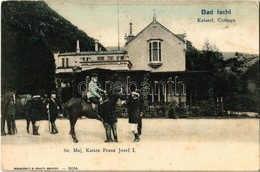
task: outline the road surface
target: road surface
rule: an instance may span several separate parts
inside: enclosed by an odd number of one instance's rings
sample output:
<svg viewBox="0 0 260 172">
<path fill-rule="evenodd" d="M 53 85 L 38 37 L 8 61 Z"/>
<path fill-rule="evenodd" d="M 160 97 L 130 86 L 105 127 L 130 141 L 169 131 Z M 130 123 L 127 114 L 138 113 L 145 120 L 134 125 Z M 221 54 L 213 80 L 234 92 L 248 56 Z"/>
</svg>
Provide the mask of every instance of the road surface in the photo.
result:
<svg viewBox="0 0 260 172">
<path fill-rule="evenodd" d="M 79 119 L 76 125 L 76 132 L 79 143 L 73 143 L 69 131 L 69 121 L 65 119 L 58 119 L 56 122 L 59 132 L 58 134 L 54 135 L 49 134 L 48 125 L 48 121 L 40 121 L 40 136 L 36 136 L 26 133 L 24 120 L 17 120 L 16 123 L 18 129 L 18 133 L 12 136 L 8 135 L 1 138 L 2 146 L 2 170 L 24 169 L 45 170 L 50 169 L 55 170 L 162 170 L 191 170 L 240 171 L 259 170 L 259 119 L 143 119 L 143 133 L 141 136 L 141 141 L 137 143 L 133 143 L 134 136 L 130 131 L 130 127 L 127 119 L 119 119 L 118 126 L 119 143 L 105 143 L 105 133 L 102 123 L 93 119 Z"/>
</svg>

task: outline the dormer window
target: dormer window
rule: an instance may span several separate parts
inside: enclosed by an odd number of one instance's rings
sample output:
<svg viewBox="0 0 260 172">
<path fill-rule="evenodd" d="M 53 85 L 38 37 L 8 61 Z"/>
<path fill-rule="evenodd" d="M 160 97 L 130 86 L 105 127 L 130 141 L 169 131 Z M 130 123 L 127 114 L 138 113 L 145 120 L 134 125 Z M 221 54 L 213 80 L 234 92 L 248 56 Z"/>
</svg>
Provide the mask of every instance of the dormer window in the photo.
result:
<svg viewBox="0 0 260 172">
<path fill-rule="evenodd" d="M 162 50 L 161 48 L 161 44 L 163 40 L 159 39 L 154 39 L 152 40 L 148 40 L 149 48 L 149 61 L 150 61 L 149 65 L 152 67 L 156 68 L 162 65 L 161 61 L 162 59 L 161 54 Z"/>
</svg>

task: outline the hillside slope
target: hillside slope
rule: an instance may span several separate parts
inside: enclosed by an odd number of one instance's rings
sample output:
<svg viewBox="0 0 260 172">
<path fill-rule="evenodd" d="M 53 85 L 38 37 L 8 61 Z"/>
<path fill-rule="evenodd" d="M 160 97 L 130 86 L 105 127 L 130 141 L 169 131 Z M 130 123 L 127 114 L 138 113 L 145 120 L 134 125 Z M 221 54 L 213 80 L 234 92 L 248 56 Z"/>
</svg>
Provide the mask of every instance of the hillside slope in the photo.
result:
<svg viewBox="0 0 260 172">
<path fill-rule="evenodd" d="M 53 56 L 51 52 L 57 51 L 61 52 L 70 51 L 75 51 L 76 47 L 76 40 L 79 39 L 80 43 L 81 51 L 85 51 L 94 50 L 94 38 L 92 38 L 51 9 L 45 2 L 35 1 L 7 1 L 2 3 L 1 9 L 2 11 L 1 21 L 2 27 L 1 37 L 2 36 L 1 42 L 2 46 L 1 49 L 2 57 L 1 71 L 2 77 L 1 81 L 3 90 L 8 90 L 12 89 L 20 91 L 21 93 L 28 92 L 32 86 L 36 87 L 32 89 L 40 89 L 49 90 L 53 89 L 54 85 L 55 65 Z M 38 80 L 38 83 L 32 83 L 34 79 Z M 40 69 L 35 68 L 35 66 L 40 66 Z M 101 45 L 102 49 L 106 49 Z M 42 82 L 49 83 L 49 85 L 44 83 Z"/>
</svg>

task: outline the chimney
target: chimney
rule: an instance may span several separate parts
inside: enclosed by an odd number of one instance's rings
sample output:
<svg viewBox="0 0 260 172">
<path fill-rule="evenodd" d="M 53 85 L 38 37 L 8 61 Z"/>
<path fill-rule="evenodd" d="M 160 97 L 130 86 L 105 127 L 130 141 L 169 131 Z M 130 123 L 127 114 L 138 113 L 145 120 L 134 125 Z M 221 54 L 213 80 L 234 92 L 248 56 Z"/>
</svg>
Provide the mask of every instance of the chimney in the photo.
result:
<svg viewBox="0 0 260 172">
<path fill-rule="evenodd" d="M 132 22 L 129 23 L 130 27 L 130 34 L 128 35 L 132 35 L 132 24 L 133 26 Z"/>
<path fill-rule="evenodd" d="M 99 47 L 99 40 L 95 39 L 94 42 L 95 40 L 95 51 L 98 51 Z"/>
<path fill-rule="evenodd" d="M 153 13 L 154 11 L 153 16 L 153 22 L 156 22 L 156 13 L 154 8 Z"/>
<path fill-rule="evenodd" d="M 183 37 L 183 38 L 185 42 L 184 47 L 184 51 L 188 50 L 187 49 L 187 43 L 186 36 L 187 38 L 186 32 L 184 32 Z"/>
<path fill-rule="evenodd" d="M 76 50 L 76 54 L 80 54 L 80 51 L 79 40 L 77 40 Z"/>
<path fill-rule="evenodd" d="M 127 42 L 127 33 L 125 33 L 124 39 L 125 41 L 125 45 Z"/>
</svg>

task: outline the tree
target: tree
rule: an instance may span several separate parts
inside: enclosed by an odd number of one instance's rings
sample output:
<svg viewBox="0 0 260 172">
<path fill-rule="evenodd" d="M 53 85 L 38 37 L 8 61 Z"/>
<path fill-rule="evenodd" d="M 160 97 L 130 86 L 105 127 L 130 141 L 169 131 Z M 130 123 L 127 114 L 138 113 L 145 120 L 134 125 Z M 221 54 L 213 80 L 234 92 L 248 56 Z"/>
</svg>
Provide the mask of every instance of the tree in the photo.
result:
<svg viewBox="0 0 260 172">
<path fill-rule="evenodd" d="M 249 61 L 256 58 L 256 56 L 251 55 L 248 59 L 246 55 L 239 53 L 235 53 L 233 58 L 223 60 L 223 56 L 222 54 L 215 45 L 211 45 L 208 41 L 206 41 L 201 52 L 194 48 L 190 42 L 187 48 L 187 52 L 186 57 L 188 70 L 195 71 L 207 71 L 210 73 L 205 77 L 201 77 L 199 82 L 196 83 L 198 88 L 198 92 L 208 90 L 206 99 L 207 101 L 207 106 L 210 106 L 213 111 L 212 113 L 216 114 L 216 101 L 219 97 L 223 98 L 226 110 L 247 110 L 252 109 L 252 101 L 248 96 L 249 93 L 248 88 L 248 84 L 249 80 L 245 78 L 248 78 L 245 73 L 259 73 L 257 72 L 248 72 L 244 73 L 244 69 L 247 65 Z M 258 69 L 259 66 L 255 67 L 254 65 L 254 70 Z M 257 77 L 257 74 L 252 75 Z"/>
<path fill-rule="evenodd" d="M 2 58 L 1 69 L 2 74 L 1 78 L 2 86 L 1 84 L 2 90 L 17 90 L 21 93 L 31 93 L 31 88 L 34 92 L 37 88 L 47 91 L 53 89 L 54 81 L 54 60 L 50 53 L 51 51 L 56 52 L 75 51 L 76 47 L 76 40 L 79 39 L 81 51 L 94 51 L 95 44 L 94 42 L 94 38 L 92 38 L 65 19 L 53 10 L 43 1 L 6 1 L 2 3 L 1 10 L 1 54 Z M 105 49 L 101 44 L 100 46 L 104 51 Z"/>
<path fill-rule="evenodd" d="M 35 37 L 31 37 L 28 41 L 28 45 L 27 54 L 20 59 L 20 66 L 18 67 L 19 73 L 17 74 L 16 87 L 17 92 L 21 94 L 26 93 L 36 93 L 40 90 L 44 90 L 46 93 L 50 93 L 51 91 L 55 89 L 55 80 L 54 82 L 55 74 L 55 64 L 53 54 L 48 45 L 47 42 L 42 39 Z"/>
</svg>

